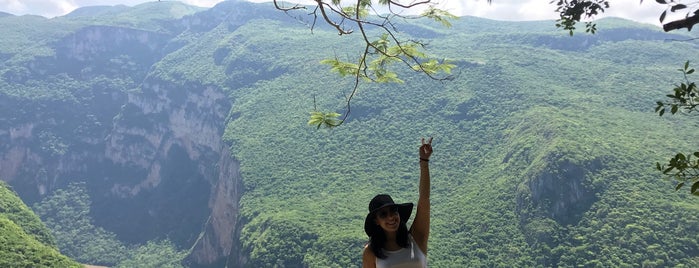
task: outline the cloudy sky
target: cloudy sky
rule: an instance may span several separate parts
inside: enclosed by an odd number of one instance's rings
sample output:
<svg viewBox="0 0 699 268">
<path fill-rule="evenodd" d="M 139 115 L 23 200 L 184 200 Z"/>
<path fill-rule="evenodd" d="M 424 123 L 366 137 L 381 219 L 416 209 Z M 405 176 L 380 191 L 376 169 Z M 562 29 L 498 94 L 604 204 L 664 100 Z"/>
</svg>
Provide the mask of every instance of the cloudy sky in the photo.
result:
<svg viewBox="0 0 699 268">
<path fill-rule="evenodd" d="M 555 7 L 550 0 L 495 0 L 489 5 L 486 0 L 436 0 L 441 2 L 440 7 L 447 10 L 456 15 L 469 15 L 501 20 L 531 20 L 556 19 Z M 0 11 L 18 15 L 31 14 L 44 16 L 49 18 L 64 15 L 79 7 L 95 5 L 124 5 L 131 6 L 146 2 L 145 0 L 0 0 Z M 652 0 L 641 1 L 637 0 L 610 0 L 611 6 L 603 16 L 612 16 L 625 18 L 641 22 L 659 25 L 658 18 L 661 12 L 666 8 Z M 211 7 L 224 0 L 178 0 L 184 3 L 197 6 Z M 252 0 L 258 2 L 267 0 Z M 161 0 L 165 1 L 178 1 L 176 0 Z M 293 0 L 286 0 L 290 2 L 296 2 Z M 403 0 L 406 4 L 409 1 Z"/>
</svg>

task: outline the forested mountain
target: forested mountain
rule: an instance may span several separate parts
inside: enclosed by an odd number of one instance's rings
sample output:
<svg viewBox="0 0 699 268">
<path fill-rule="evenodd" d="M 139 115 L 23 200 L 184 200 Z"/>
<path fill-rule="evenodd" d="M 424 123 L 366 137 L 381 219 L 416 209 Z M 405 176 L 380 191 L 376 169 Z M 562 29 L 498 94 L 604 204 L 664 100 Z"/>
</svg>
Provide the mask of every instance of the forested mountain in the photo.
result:
<svg viewBox="0 0 699 268">
<path fill-rule="evenodd" d="M 81 267 L 78 263 L 59 253 L 54 238 L 46 227 L 32 210 L 24 204 L 14 191 L 11 190 L 5 182 L 0 181 L 0 235 L 0 265 L 3 267 Z"/>
<path fill-rule="evenodd" d="M 31 16 L 0 16 L 0 156 L 0 178 L 8 183 L 49 227 L 61 252 L 81 263 L 126 267 L 138 265 L 205 267 L 353 267 L 361 265 L 361 250 L 367 239 L 362 227 L 369 200 L 377 193 L 390 193 L 397 202 L 417 202 L 419 138 L 435 137 L 432 161 L 432 222 L 428 262 L 435 267 L 662 267 L 696 267 L 699 263 L 699 200 L 678 191 L 653 168 L 671 153 L 695 146 L 697 122 L 686 118 L 658 117 L 652 109 L 683 75 L 676 70 L 699 53 L 696 43 L 686 33 L 664 34 L 659 28 L 618 19 L 600 19 L 596 35 L 558 31 L 553 21 L 505 22 L 463 16 L 446 29 L 430 21 L 404 21 L 397 26 L 405 36 L 425 41 L 430 52 L 456 63 L 453 81 L 435 81 L 407 70 L 400 71 L 404 84 L 362 84 L 347 122 L 338 128 L 317 130 L 306 125 L 310 110 L 342 110 L 353 81 L 331 74 L 321 59 L 357 55 L 354 36 L 339 36 L 321 23 L 310 29 L 312 22 L 303 12 L 286 14 L 269 5 L 229 0 L 207 10 L 164 0 L 131 7 L 90 7 L 53 19 Z"/>
</svg>

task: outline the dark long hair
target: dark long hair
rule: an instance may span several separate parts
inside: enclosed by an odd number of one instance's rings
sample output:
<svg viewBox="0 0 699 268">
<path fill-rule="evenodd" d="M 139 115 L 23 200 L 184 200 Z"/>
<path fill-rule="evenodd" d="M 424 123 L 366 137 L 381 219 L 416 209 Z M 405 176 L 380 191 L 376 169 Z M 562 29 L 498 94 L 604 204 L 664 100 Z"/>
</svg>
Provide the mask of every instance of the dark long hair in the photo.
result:
<svg viewBox="0 0 699 268">
<path fill-rule="evenodd" d="M 384 253 L 383 250 L 387 238 L 384 230 L 378 224 L 373 226 L 378 229 L 374 233 L 374 235 L 370 237 L 369 243 L 369 247 L 376 257 L 383 259 L 387 257 Z M 405 248 L 409 247 L 408 235 L 408 231 L 407 227 L 406 222 L 401 220 L 397 232 L 396 237 L 396 241 L 399 246 Z"/>
</svg>

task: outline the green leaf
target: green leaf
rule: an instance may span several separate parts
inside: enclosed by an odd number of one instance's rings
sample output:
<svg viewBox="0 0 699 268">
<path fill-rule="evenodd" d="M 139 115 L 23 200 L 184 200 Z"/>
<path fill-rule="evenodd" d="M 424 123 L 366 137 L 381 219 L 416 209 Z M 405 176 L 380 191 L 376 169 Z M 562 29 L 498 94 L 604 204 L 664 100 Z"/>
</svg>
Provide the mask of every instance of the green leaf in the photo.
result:
<svg viewBox="0 0 699 268">
<path fill-rule="evenodd" d="M 675 166 L 669 166 L 669 167 L 664 170 L 663 169 L 663 174 L 667 174 L 668 173 L 675 168 L 673 167 Z"/>
<path fill-rule="evenodd" d="M 427 18 L 433 19 L 435 21 L 440 23 L 444 26 L 446 27 L 450 27 L 453 25 L 448 21 L 451 19 L 457 19 L 458 17 L 444 10 L 438 9 L 432 6 L 429 6 L 421 15 Z"/>
<path fill-rule="evenodd" d="M 684 182 L 681 182 L 680 184 L 679 182 L 675 188 L 676 192 L 677 191 L 684 186 Z"/>
<path fill-rule="evenodd" d="M 685 155 L 681 153 L 677 153 L 675 157 L 677 159 L 682 161 L 686 161 L 686 157 Z"/>
<path fill-rule="evenodd" d="M 667 10 L 666 10 L 662 12 L 659 19 L 659 20 L 661 24 L 664 20 L 666 16 Z M 661 0 L 657 0 L 655 1 L 659 1 Z"/>
<path fill-rule="evenodd" d="M 341 120 L 337 119 L 341 114 L 334 112 L 325 113 L 317 111 L 312 111 L 310 116 L 310 120 L 308 121 L 308 125 L 314 126 L 318 129 L 323 126 L 330 128 L 338 126 L 342 124 Z"/>
<path fill-rule="evenodd" d="M 337 59 L 326 59 L 319 62 L 322 64 L 326 64 L 331 66 L 331 72 L 337 72 L 340 76 L 344 77 L 350 75 L 356 75 L 359 69 L 359 65 L 348 62 L 344 62 Z"/>
<path fill-rule="evenodd" d="M 699 189 L 699 181 L 694 183 L 693 182 L 691 189 L 692 190 L 689 192 L 694 193 L 698 190 L 696 189 Z"/>
<path fill-rule="evenodd" d="M 342 7 L 342 13 L 344 13 L 350 17 L 355 17 L 357 8 L 355 4 L 350 6 Z M 367 9 L 365 5 L 360 5 L 359 12 L 358 18 L 365 18 L 369 15 L 369 11 Z"/>
<path fill-rule="evenodd" d="M 388 71 L 384 71 L 382 72 L 377 72 L 376 82 L 383 83 L 392 82 L 399 83 L 403 83 L 403 80 L 399 79 L 397 73 Z"/>
<path fill-rule="evenodd" d="M 318 125 L 320 126 L 324 120 L 323 113 L 315 111 L 311 113 L 310 119 L 307 124 L 310 125 Z"/>
<path fill-rule="evenodd" d="M 387 34 L 383 34 L 380 38 L 372 42 L 371 43 L 374 48 L 377 52 L 382 52 L 386 53 L 388 49 L 388 45 L 391 43 L 388 40 L 388 36 Z"/>
<path fill-rule="evenodd" d="M 656 113 L 663 107 L 659 105 L 660 106 L 656 106 L 656 108 L 654 110 Z"/>
</svg>

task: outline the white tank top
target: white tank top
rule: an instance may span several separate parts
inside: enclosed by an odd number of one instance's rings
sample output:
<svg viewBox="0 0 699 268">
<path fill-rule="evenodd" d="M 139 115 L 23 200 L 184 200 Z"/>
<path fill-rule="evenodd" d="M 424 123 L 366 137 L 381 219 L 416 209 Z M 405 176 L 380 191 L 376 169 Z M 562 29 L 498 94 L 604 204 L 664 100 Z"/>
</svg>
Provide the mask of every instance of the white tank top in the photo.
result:
<svg viewBox="0 0 699 268">
<path fill-rule="evenodd" d="M 426 256 L 418 246 L 411 235 L 409 235 L 409 240 L 410 244 L 408 248 L 402 248 L 396 251 L 392 251 L 384 250 L 384 253 L 387 257 L 383 259 L 376 257 L 376 268 L 426 268 L 427 266 Z"/>
</svg>

